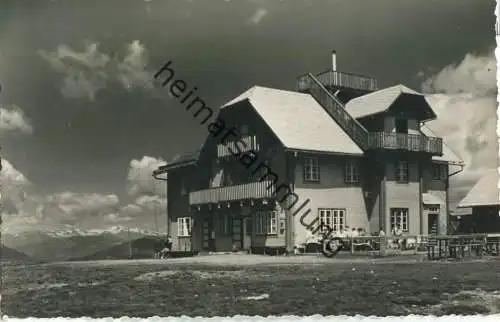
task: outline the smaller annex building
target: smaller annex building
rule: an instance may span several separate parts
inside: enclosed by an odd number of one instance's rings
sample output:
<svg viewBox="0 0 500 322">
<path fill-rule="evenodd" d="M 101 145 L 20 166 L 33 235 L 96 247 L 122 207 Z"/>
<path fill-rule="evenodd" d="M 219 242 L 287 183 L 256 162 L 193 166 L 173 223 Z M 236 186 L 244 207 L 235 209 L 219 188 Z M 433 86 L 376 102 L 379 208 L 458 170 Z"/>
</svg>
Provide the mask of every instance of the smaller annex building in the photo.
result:
<svg viewBox="0 0 500 322">
<path fill-rule="evenodd" d="M 462 216 L 460 225 L 464 233 L 500 233 L 500 189 L 497 187 L 500 180 L 500 176 L 497 169 L 485 172 L 478 181 L 463 199 L 461 200 L 457 206 L 458 209 L 470 208 L 472 211 L 471 215 Z"/>
</svg>

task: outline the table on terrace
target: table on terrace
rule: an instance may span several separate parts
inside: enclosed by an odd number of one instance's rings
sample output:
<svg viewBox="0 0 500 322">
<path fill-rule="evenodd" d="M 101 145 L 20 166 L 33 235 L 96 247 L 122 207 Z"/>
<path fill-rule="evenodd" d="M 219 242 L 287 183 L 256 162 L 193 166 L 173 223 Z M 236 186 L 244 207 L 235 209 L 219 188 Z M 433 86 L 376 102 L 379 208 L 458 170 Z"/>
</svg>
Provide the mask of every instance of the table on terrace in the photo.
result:
<svg viewBox="0 0 500 322">
<path fill-rule="evenodd" d="M 431 260 L 441 259 L 470 257 L 474 250 L 475 255 L 480 256 L 483 254 L 486 249 L 487 241 L 487 234 L 471 234 L 469 235 L 443 235 L 429 236 L 429 240 L 427 244 L 427 249 L 428 259 Z"/>
</svg>

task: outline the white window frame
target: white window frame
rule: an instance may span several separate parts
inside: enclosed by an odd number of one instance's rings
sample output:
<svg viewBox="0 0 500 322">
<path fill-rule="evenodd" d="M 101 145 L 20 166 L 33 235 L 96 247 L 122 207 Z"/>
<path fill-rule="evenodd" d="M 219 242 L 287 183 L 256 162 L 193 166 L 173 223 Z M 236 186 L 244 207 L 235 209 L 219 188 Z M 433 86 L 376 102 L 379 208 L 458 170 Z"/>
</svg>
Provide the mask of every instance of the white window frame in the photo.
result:
<svg viewBox="0 0 500 322">
<path fill-rule="evenodd" d="M 409 162 L 406 160 L 400 160 L 396 163 L 395 168 L 395 173 L 396 181 L 399 183 L 408 183 L 409 181 Z"/>
<path fill-rule="evenodd" d="M 306 157 L 305 156 L 303 169 L 304 173 L 304 181 L 309 182 L 319 182 L 320 180 L 320 172 L 319 161 L 318 157 Z"/>
<path fill-rule="evenodd" d="M 408 232 L 409 230 L 409 209 L 407 208 L 391 208 L 390 211 L 390 228 L 392 232 L 397 226 L 395 225 L 398 223 L 402 224 L 402 231 L 404 232 Z"/>
<path fill-rule="evenodd" d="M 332 229 L 333 231 L 340 232 L 344 230 L 346 226 L 346 209 L 336 208 L 318 208 L 318 220 L 320 225 L 322 223 Z"/>
<path fill-rule="evenodd" d="M 180 217 L 178 218 L 177 219 L 177 223 L 178 237 L 189 237 L 191 236 L 192 222 L 192 218 L 190 217 Z"/>
<path fill-rule="evenodd" d="M 258 235 L 277 235 L 278 231 L 278 216 L 277 211 L 260 211 L 255 214 L 255 233 Z"/>
<path fill-rule="evenodd" d="M 347 159 L 346 157 L 345 169 L 345 173 L 344 177 L 345 179 L 345 183 L 359 183 L 360 181 L 360 176 L 359 159 L 355 158 L 348 157 Z"/>
</svg>

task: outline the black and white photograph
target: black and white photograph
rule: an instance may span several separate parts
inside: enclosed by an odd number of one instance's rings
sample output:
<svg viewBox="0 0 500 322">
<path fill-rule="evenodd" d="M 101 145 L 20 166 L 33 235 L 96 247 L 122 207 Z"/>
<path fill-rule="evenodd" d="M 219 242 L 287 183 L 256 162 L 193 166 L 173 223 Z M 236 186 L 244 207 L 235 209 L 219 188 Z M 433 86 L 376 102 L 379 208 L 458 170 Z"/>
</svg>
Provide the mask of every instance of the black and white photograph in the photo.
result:
<svg viewBox="0 0 500 322">
<path fill-rule="evenodd" d="M 500 38 L 497 2 L 491 0 L 0 0 L 0 269 L 0 318 L 66 318 L 292 316 L 490 316 L 500 314 L 500 189 L 497 103 L 497 42 Z"/>
</svg>

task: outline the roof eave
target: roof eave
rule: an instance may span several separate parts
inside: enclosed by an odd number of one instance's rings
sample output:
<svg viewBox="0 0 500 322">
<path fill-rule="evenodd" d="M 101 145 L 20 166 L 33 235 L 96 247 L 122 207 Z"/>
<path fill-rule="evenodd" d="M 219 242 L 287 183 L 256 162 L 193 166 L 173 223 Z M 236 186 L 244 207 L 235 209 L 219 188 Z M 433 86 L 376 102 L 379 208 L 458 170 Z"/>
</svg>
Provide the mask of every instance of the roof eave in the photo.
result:
<svg viewBox="0 0 500 322">
<path fill-rule="evenodd" d="M 285 147 L 285 151 L 288 152 L 293 152 L 310 153 L 321 154 L 336 155 L 355 156 L 363 156 L 364 154 L 363 152 L 357 153 L 352 153 L 340 152 L 321 150 L 310 150 L 306 149 L 294 148 Z"/>
<path fill-rule="evenodd" d="M 180 168 L 192 165 L 195 165 L 199 162 L 196 160 L 187 160 L 189 161 L 184 161 L 182 162 L 169 164 L 164 166 L 160 166 L 157 170 L 153 171 L 153 175 L 159 175 L 164 174 L 171 170 Z"/>
<path fill-rule="evenodd" d="M 483 207 L 500 207 L 500 203 L 496 202 L 493 203 L 475 204 L 476 203 L 463 204 L 459 204 L 458 203 L 457 208 L 466 208 Z"/>
</svg>

